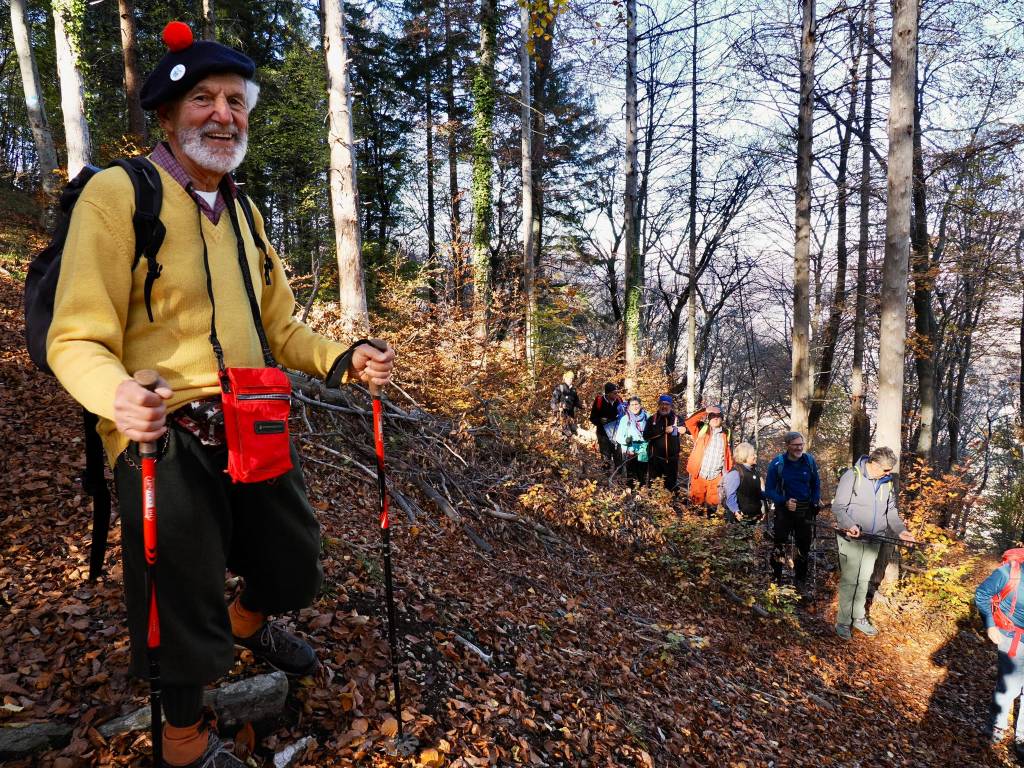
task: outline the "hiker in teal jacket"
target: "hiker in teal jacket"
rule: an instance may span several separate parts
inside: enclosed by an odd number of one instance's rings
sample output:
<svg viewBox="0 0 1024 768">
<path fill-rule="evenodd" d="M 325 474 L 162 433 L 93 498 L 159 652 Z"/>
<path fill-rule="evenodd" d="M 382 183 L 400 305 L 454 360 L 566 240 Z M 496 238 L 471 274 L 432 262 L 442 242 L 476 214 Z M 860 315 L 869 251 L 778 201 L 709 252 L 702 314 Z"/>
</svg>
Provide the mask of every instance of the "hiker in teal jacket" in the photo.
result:
<svg viewBox="0 0 1024 768">
<path fill-rule="evenodd" d="M 1024 549 L 1017 548 L 1004 553 L 1002 563 L 978 587 L 975 593 L 975 602 L 984 621 L 988 637 L 998 647 L 997 680 L 992 703 L 989 729 L 993 744 L 1001 742 L 1009 730 L 1011 714 L 1015 700 L 1024 692 L 1024 650 L 1020 646 L 1021 637 L 1024 632 L 1024 596 L 1021 589 L 1021 562 L 1024 558 Z M 1024 757 L 1024 717 L 1017 716 L 1014 739 L 1018 757 Z"/>
<path fill-rule="evenodd" d="M 832 509 L 839 527 L 846 532 L 837 534 L 841 574 L 840 579 L 836 626 L 836 633 L 845 639 L 851 638 L 851 627 L 868 636 L 877 636 L 877 630 L 866 617 L 865 604 L 869 583 L 881 542 L 861 539 L 864 534 L 896 534 L 904 541 L 913 542 L 914 538 L 898 515 L 896 504 L 896 494 L 890 474 L 898 462 L 894 452 L 886 447 L 878 447 L 845 472 L 841 478 L 832 503 Z"/>
<path fill-rule="evenodd" d="M 631 397 L 626 411 L 619 419 L 614 435 L 615 442 L 620 446 L 624 464 L 623 468 L 631 487 L 636 483 L 643 485 L 647 484 L 648 470 L 648 445 L 642 434 L 648 422 L 648 413 L 643 409 L 640 397 Z"/>
</svg>

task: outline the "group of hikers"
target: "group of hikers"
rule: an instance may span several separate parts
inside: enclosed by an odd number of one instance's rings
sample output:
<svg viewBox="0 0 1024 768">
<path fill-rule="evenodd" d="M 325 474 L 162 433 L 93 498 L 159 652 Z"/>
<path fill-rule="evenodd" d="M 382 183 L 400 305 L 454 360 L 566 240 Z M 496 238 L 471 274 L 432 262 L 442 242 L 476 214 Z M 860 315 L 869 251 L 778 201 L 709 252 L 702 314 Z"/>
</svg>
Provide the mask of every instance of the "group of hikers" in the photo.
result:
<svg viewBox="0 0 1024 768">
<path fill-rule="evenodd" d="M 287 432 L 289 392 L 280 365 L 322 377 L 329 388 L 357 381 L 379 388 L 390 382 L 396 353 L 387 345 L 363 340 L 341 343 L 315 333 L 292 315 L 295 303 L 282 263 L 269 244 L 262 218 L 231 178 L 246 153 L 248 118 L 258 96 L 252 59 L 214 41 L 194 41 L 189 30 L 175 21 L 164 32 L 168 50 L 142 87 L 142 106 L 155 112 L 166 137 L 140 165 L 110 168 L 83 182 L 67 230 L 45 345 L 46 362 L 72 396 L 99 418 L 98 427 L 119 494 L 124 583 L 133 675 L 152 679 L 155 628 L 165 723 L 153 743 L 157 765 L 181 768 L 243 768 L 203 709 L 203 689 L 229 671 L 238 645 L 291 676 L 308 674 L 319 666 L 315 652 L 303 638 L 270 617 L 309 606 L 322 582 L 319 523 L 308 500 L 303 475 Z M 670 394 L 659 396 L 655 413 L 647 414 L 640 400 L 608 382 L 589 409 L 603 460 L 610 473 L 620 472 L 635 486 L 659 481 L 677 495 L 683 430 L 693 440 L 687 465 L 689 500 L 709 516 L 723 503 L 729 519 L 751 526 L 764 518 L 764 505 L 774 506 L 773 577 L 781 582 L 789 538 L 796 540 L 795 580 L 804 583 L 822 488 L 817 467 L 799 432 L 788 432 L 762 483 L 753 445 L 743 442 L 733 450 L 721 407 L 707 406 L 682 419 Z M 890 475 L 897 461 L 891 449 L 878 447 L 845 472 L 833 500 L 841 568 L 836 634 L 877 634 L 865 614 L 865 598 L 880 540 L 886 533 L 914 542 L 898 514 Z M 978 599 L 994 642 L 999 642 L 1002 693 L 997 695 L 996 737 L 1007 729 L 1009 708 L 1024 684 L 1024 666 L 1016 654 L 1024 623 L 1024 601 L 1016 601 L 1021 558 L 1012 558 L 979 589 Z M 573 431 L 582 405 L 568 371 L 552 395 L 551 408 L 564 430 Z M 142 165 L 156 196 L 161 237 L 140 242 L 139 174 Z M 242 589 L 227 603 L 223 592 L 226 568 L 241 577 Z M 158 371 L 148 387 L 133 374 L 146 370 Z M 160 482 L 153 488 L 147 468 L 155 459 Z"/>
</svg>

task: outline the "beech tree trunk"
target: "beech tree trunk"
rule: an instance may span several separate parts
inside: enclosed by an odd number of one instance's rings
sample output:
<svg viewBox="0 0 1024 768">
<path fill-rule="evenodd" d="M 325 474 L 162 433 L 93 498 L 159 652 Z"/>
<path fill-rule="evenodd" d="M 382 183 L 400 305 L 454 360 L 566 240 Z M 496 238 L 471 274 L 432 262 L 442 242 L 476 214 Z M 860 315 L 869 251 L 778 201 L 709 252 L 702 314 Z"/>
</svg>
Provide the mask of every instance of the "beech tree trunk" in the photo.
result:
<svg viewBox="0 0 1024 768">
<path fill-rule="evenodd" d="M 868 5 L 865 39 L 866 57 L 861 146 L 861 167 L 859 211 L 859 233 L 855 307 L 854 343 L 851 382 L 851 421 L 850 446 L 851 462 L 868 453 L 870 438 L 870 424 L 866 408 L 866 385 L 863 363 L 864 359 L 867 294 L 867 269 L 869 242 L 871 137 L 873 80 L 875 5 L 873 0 Z"/>
<path fill-rule="evenodd" d="M 362 255 L 355 153 L 352 117 L 352 102 L 343 3 L 339 0 L 321 0 L 324 23 L 324 46 L 328 78 L 329 140 L 330 158 L 329 178 L 339 273 L 339 301 L 343 322 L 351 334 L 364 335 L 369 329 Z"/>
<path fill-rule="evenodd" d="M 133 0 L 118 0 L 124 68 L 124 87 L 128 111 L 128 130 L 140 145 L 148 144 L 149 136 L 144 112 L 141 105 L 140 92 L 142 82 L 139 74 L 137 60 L 137 41 L 135 21 L 135 5 Z"/>
<path fill-rule="evenodd" d="M 431 270 L 436 269 L 436 205 L 434 191 L 434 132 L 432 72 L 432 50 L 430 32 L 431 22 L 428 10 L 425 21 L 424 46 L 424 81 L 426 145 L 426 181 L 427 203 L 427 262 Z M 431 300 L 437 302 L 437 295 L 435 281 L 431 277 Z"/>
<path fill-rule="evenodd" d="M 687 415 L 696 411 L 696 321 L 696 262 L 697 240 L 696 224 L 698 161 L 697 130 L 698 125 L 697 82 L 698 34 L 697 11 L 697 1 L 693 3 L 691 58 L 691 121 L 690 128 L 691 150 L 690 164 L 688 266 L 687 333 L 687 374 L 686 401 Z"/>
<path fill-rule="evenodd" d="M 876 432 L 876 445 L 890 447 L 899 458 L 902 441 L 902 415 L 907 314 L 906 309 L 910 238 L 911 187 L 912 176 L 917 23 L 918 0 L 891 0 L 893 23 L 888 163 L 888 191 L 886 221 L 886 238 L 881 299 L 878 426 Z"/>
<path fill-rule="evenodd" d="M 80 28 L 83 20 L 75 13 L 73 0 L 53 0 L 53 11 L 57 66 L 68 160 L 68 178 L 74 178 L 91 160 L 91 139 L 84 104 L 84 86 L 80 71 Z"/>
<path fill-rule="evenodd" d="M 810 329 L 809 284 L 811 211 L 811 184 L 813 128 L 813 96 L 816 35 L 815 0 L 803 0 L 800 75 L 800 97 L 798 129 L 795 238 L 794 265 L 794 297 L 792 343 L 792 372 L 791 429 L 802 432 L 807 432 L 810 401 L 809 339 Z"/>
<path fill-rule="evenodd" d="M 496 0 L 481 0 L 479 19 L 480 40 L 478 61 L 472 84 L 474 104 L 473 157 L 472 193 L 474 218 L 472 235 L 473 259 L 473 308 L 475 332 L 478 339 L 486 339 L 490 286 L 490 239 L 493 214 L 492 187 L 493 124 L 496 98 L 495 87 L 495 57 L 497 18 Z"/>
<path fill-rule="evenodd" d="M 203 0 L 202 5 L 202 38 L 206 40 L 216 40 L 215 0 Z"/>
<path fill-rule="evenodd" d="M 520 56 L 521 80 L 521 173 L 524 294 L 524 346 L 527 369 L 532 380 L 536 375 L 536 308 L 533 227 L 534 208 L 533 199 L 531 62 L 528 44 L 530 39 L 530 12 L 528 8 L 520 6 L 521 35 Z"/>
<path fill-rule="evenodd" d="M 626 296 L 624 318 L 624 356 L 627 376 L 633 376 L 636 370 L 640 315 L 640 308 L 644 277 L 642 273 L 643 267 L 637 245 L 637 74 L 636 0 L 626 0 L 626 24 L 627 40 L 625 112 L 626 116 L 625 171 L 625 204 L 624 239 L 626 270 Z"/>
<path fill-rule="evenodd" d="M 25 0 L 11 0 L 10 5 L 12 30 L 22 79 L 27 113 L 32 133 L 39 166 L 41 184 L 48 201 L 48 207 L 52 207 L 55 201 L 60 182 L 55 175 L 58 166 L 58 161 L 51 131 L 47 120 L 40 78 L 32 47 L 25 9 Z"/>
<path fill-rule="evenodd" d="M 453 55 L 453 43 L 451 24 L 451 12 L 448 0 L 444 2 L 445 60 L 445 98 L 447 118 L 447 152 L 449 183 L 451 246 L 454 291 L 456 305 L 465 308 L 466 293 L 465 288 L 466 281 L 464 252 L 461 229 L 461 196 L 458 177 L 458 145 L 457 141 L 458 121 L 455 99 L 455 85 Z"/>
<path fill-rule="evenodd" d="M 935 429 L 936 384 L 935 379 L 936 331 L 931 302 L 932 289 L 931 258 L 927 219 L 926 194 L 921 139 L 921 113 L 923 96 L 915 87 L 913 142 L 913 204 L 914 214 L 911 238 L 911 254 L 914 291 L 915 328 L 917 339 L 915 347 L 915 363 L 918 382 L 919 404 L 919 427 L 916 441 L 913 447 L 914 453 L 931 463 L 933 456 L 933 445 Z"/>
</svg>

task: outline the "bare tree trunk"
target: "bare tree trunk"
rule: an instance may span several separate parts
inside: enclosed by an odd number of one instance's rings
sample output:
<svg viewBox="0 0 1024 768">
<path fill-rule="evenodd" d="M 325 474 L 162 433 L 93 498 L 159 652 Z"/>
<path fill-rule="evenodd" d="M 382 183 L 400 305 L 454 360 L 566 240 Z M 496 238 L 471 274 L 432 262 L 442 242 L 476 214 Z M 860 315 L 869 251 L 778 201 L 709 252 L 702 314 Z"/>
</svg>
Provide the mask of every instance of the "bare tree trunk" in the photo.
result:
<svg viewBox="0 0 1024 768">
<path fill-rule="evenodd" d="M 472 85 L 474 102 L 473 161 L 472 198 L 474 217 L 472 237 L 473 253 L 473 307 L 475 334 L 478 339 L 486 339 L 490 289 L 490 239 L 493 216 L 492 185 L 493 125 L 496 96 L 495 89 L 495 56 L 497 17 L 496 0 L 481 0 L 479 17 L 480 39 L 478 62 Z"/>
<path fill-rule="evenodd" d="M 140 145 L 148 144 L 149 136 L 144 112 L 141 105 L 140 95 L 141 81 L 138 70 L 137 57 L 137 40 L 135 22 L 135 6 L 133 0 L 118 0 L 124 68 L 124 86 L 128 110 L 128 125 L 129 131 Z"/>
<path fill-rule="evenodd" d="M 542 255 L 546 209 L 545 177 L 547 172 L 547 138 L 548 88 L 554 51 L 555 20 L 557 16 L 551 2 L 547 0 L 543 6 L 537 5 L 532 12 L 534 25 L 533 40 L 532 116 L 533 120 L 531 136 L 533 187 L 532 194 L 533 210 L 531 239 L 534 252 L 534 281 L 537 305 L 543 300 L 542 290 L 543 266 Z"/>
<path fill-rule="evenodd" d="M 824 412 L 828 396 L 834 377 L 835 355 L 840 336 L 841 323 L 848 296 L 846 281 L 848 258 L 847 236 L 848 232 L 847 213 L 849 195 L 848 176 L 849 159 L 858 95 L 860 58 L 863 41 L 855 40 L 857 34 L 855 30 L 851 32 L 850 86 L 850 101 L 845 120 L 842 125 L 836 180 L 837 190 L 837 265 L 835 283 L 827 321 L 823 330 L 811 404 L 808 419 L 807 444 L 813 444 L 817 426 Z"/>
<path fill-rule="evenodd" d="M 624 319 L 624 357 L 627 376 L 633 376 L 636 370 L 641 298 L 644 279 L 637 241 L 637 67 L 636 0 L 626 0 L 627 51 L 626 64 L 626 143 L 624 244 L 626 269 L 626 297 Z"/>
<path fill-rule="evenodd" d="M 79 66 L 80 61 L 79 50 L 79 28 L 83 19 L 77 18 L 72 0 L 53 0 L 53 10 L 57 65 L 68 158 L 68 178 L 74 178 L 91 160 L 91 141 L 84 103 L 84 88 Z"/>
<path fill-rule="evenodd" d="M 445 95 L 447 119 L 447 153 L 449 177 L 451 248 L 456 305 L 465 307 L 465 281 L 466 277 L 461 229 L 461 213 L 460 209 L 461 195 L 458 178 L 458 165 L 457 132 L 458 124 L 455 99 L 455 83 L 452 45 L 451 14 L 448 0 L 444 2 L 445 55 Z"/>
<path fill-rule="evenodd" d="M 329 87 L 329 132 L 330 160 L 329 177 L 339 273 L 339 300 L 343 323 L 351 333 L 358 335 L 368 332 L 369 325 L 362 260 L 355 150 L 352 120 L 351 90 L 348 69 L 348 57 L 343 5 L 341 0 L 321 0 L 324 23 L 324 45 Z"/>
<path fill-rule="evenodd" d="M 906 333 L 906 309 L 910 235 L 911 186 L 913 158 L 913 115 L 915 92 L 917 17 L 917 0 L 891 0 L 893 23 L 888 165 L 888 191 L 886 221 L 886 239 L 881 296 L 878 423 L 876 441 L 878 445 L 891 448 L 899 458 L 902 442 L 902 414 Z"/>
<path fill-rule="evenodd" d="M 202 12 L 203 16 L 202 23 L 202 37 L 206 40 L 216 40 L 216 27 L 215 0 L 203 0 L 202 5 Z"/>
<path fill-rule="evenodd" d="M 915 329 L 917 336 L 915 360 L 920 404 L 919 413 L 920 424 L 914 451 L 917 455 L 931 463 L 933 456 L 933 443 L 935 428 L 935 380 L 936 328 L 931 303 L 932 285 L 925 185 L 921 137 L 921 114 L 923 95 L 915 88 L 913 143 L 913 198 L 914 218 L 911 236 L 912 255 L 911 259 L 914 288 Z"/>
<path fill-rule="evenodd" d="M 532 148 L 532 130 L 531 61 L 528 43 L 530 39 L 530 11 L 528 7 L 520 6 L 521 35 L 520 56 L 521 78 L 521 176 L 524 291 L 524 344 L 526 363 L 531 380 L 536 377 L 536 309 L 533 231 L 534 222 Z"/>
<path fill-rule="evenodd" d="M 693 0 L 693 5 L 691 57 L 691 121 L 690 128 L 691 150 L 690 164 L 688 266 L 687 349 L 687 376 L 686 399 L 687 415 L 696 412 L 695 388 L 696 384 L 696 260 L 697 242 L 696 223 L 698 160 L 697 131 L 698 124 L 697 83 L 698 34 L 697 13 L 697 1 Z"/>
<path fill-rule="evenodd" d="M 25 0 L 11 0 L 10 5 L 12 30 L 22 79 L 27 113 L 36 150 L 42 188 L 47 198 L 47 208 L 52 208 L 55 202 L 59 184 L 55 173 L 58 167 L 57 155 L 46 115 L 40 78 L 31 43 L 25 8 Z"/>
<path fill-rule="evenodd" d="M 432 71 L 431 20 L 429 7 L 425 12 L 424 35 L 423 43 L 424 49 L 424 83 L 426 146 L 426 181 L 427 203 L 427 263 L 430 270 L 436 270 L 436 207 L 434 191 L 434 134 Z M 438 298 L 435 278 L 430 278 L 430 300 L 436 304 Z"/>
<path fill-rule="evenodd" d="M 869 244 L 871 132 L 872 114 L 875 6 L 871 0 L 867 9 L 865 87 L 861 145 L 861 177 L 860 181 L 858 263 L 856 285 L 854 343 L 851 382 L 851 424 L 850 443 L 851 463 L 869 451 L 870 425 L 866 408 L 864 364 L 867 286 L 867 267 Z"/>
<path fill-rule="evenodd" d="M 809 297 L 812 150 L 813 136 L 813 97 L 816 33 L 815 0 L 802 0 L 803 15 L 800 72 L 800 102 L 798 120 L 798 132 L 794 269 L 794 298 L 792 344 L 792 374 L 791 429 L 806 433 L 808 423 L 810 400 L 809 345 L 810 320 Z"/>
</svg>

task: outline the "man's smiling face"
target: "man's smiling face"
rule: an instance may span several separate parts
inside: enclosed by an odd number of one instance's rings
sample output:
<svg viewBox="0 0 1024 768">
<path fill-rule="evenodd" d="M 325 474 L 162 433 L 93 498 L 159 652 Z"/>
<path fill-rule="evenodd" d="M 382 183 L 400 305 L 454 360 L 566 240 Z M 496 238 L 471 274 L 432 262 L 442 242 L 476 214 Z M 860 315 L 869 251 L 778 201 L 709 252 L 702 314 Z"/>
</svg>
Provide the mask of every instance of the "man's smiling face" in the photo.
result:
<svg viewBox="0 0 1024 768">
<path fill-rule="evenodd" d="M 191 89 L 181 100 L 160 111 L 160 122 L 177 157 L 186 165 L 182 155 L 206 173 L 227 174 L 239 166 L 244 158 L 247 148 L 248 112 L 246 85 L 243 78 L 236 74 L 223 73 L 208 76 Z"/>
</svg>

